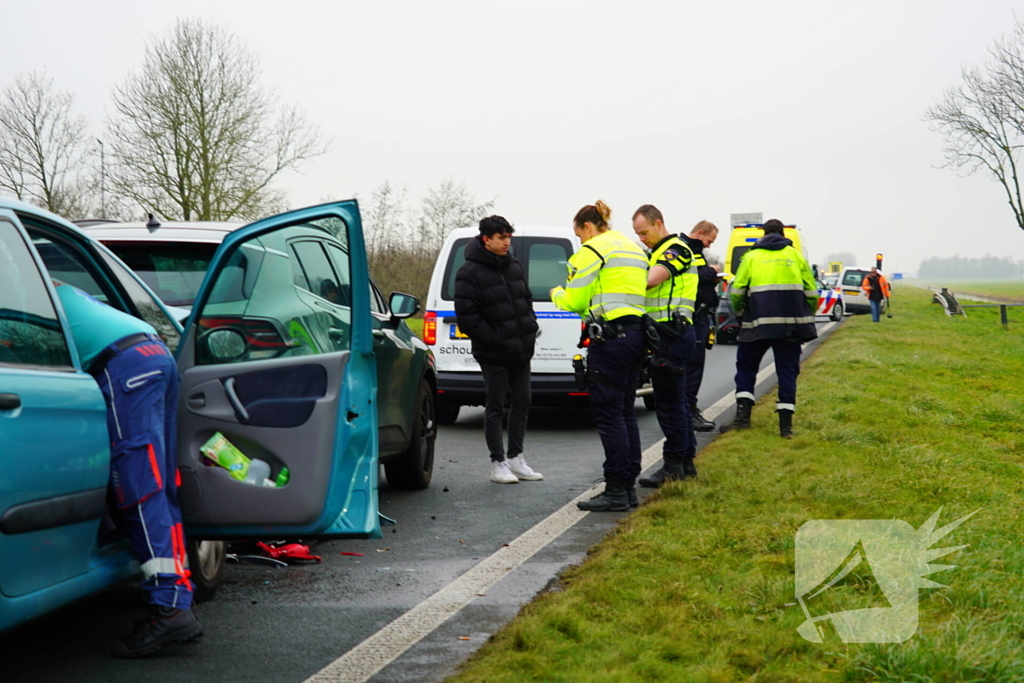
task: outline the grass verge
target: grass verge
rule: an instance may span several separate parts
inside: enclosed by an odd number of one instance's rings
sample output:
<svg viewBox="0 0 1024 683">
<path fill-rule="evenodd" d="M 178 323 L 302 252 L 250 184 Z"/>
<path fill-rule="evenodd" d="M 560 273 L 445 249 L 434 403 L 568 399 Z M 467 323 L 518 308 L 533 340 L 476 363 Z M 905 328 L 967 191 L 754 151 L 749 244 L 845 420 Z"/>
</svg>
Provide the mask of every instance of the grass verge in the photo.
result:
<svg viewBox="0 0 1024 683">
<path fill-rule="evenodd" d="M 418 336 L 422 337 L 423 323 L 423 317 L 411 317 L 405 319 L 406 324 L 410 327 L 414 334 Z"/>
<path fill-rule="evenodd" d="M 972 294 L 1014 302 L 1024 302 L 1024 280 L 1015 280 L 1011 281 L 982 281 L 960 282 L 952 281 L 941 284 L 954 292 Z"/>
<path fill-rule="evenodd" d="M 803 366 L 793 440 L 778 438 L 772 394 L 754 407 L 754 430 L 723 435 L 700 454 L 700 480 L 668 485 L 590 552 L 585 562 L 564 572 L 560 590 L 540 595 L 475 655 L 451 681 L 479 681 L 1024 681 L 1024 546 L 1020 543 L 1024 444 L 1024 346 L 1021 329 L 1002 330 L 992 310 L 980 309 L 968 319 L 946 317 L 923 289 L 904 287 L 895 292 L 895 317 L 874 325 L 866 315 L 849 319 Z M 918 528 L 941 506 L 941 525 L 980 508 L 979 512 L 938 546 L 970 545 L 936 562 L 959 567 L 929 577 L 949 587 L 920 589 L 920 625 L 914 638 L 900 644 L 813 644 L 796 633 L 805 616 L 794 604 L 794 534 L 807 521 L 817 519 L 900 519 Z M 846 591 L 869 591 L 858 582 Z"/>
</svg>

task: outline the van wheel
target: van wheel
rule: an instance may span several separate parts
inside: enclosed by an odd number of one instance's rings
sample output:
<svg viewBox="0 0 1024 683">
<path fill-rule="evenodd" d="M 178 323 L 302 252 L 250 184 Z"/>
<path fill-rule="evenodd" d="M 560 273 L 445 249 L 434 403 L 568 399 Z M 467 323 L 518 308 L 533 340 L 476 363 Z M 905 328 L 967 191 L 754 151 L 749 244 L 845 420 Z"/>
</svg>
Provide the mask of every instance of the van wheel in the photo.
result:
<svg viewBox="0 0 1024 683">
<path fill-rule="evenodd" d="M 831 315 L 831 320 L 837 322 L 841 320 L 844 314 L 844 308 L 842 302 L 837 302 L 833 308 Z"/>
<path fill-rule="evenodd" d="M 186 548 L 190 578 L 194 586 L 193 599 L 199 603 L 210 599 L 224 579 L 226 560 L 226 549 L 224 541 L 198 540 L 188 539 L 186 543 Z"/>
<path fill-rule="evenodd" d="M 438 424 L 445 425 L 450 425 L 455 423 L 460 412 L 461 404 L 453 403 L 439 398 L 436 404 L 436 419 Z"/>
<path fill-rule="evenodd" d="M 416 399 L 416 408 L 413 418 L 412 438 L 405 452 L 397 458 L 384 464 L 388 485 L 399 489 L 416 490 L 427 488 L 431 482 L 434 459 L 436 431 L 434 394 L 425 378 L 420 384 Z"/>
</svg>

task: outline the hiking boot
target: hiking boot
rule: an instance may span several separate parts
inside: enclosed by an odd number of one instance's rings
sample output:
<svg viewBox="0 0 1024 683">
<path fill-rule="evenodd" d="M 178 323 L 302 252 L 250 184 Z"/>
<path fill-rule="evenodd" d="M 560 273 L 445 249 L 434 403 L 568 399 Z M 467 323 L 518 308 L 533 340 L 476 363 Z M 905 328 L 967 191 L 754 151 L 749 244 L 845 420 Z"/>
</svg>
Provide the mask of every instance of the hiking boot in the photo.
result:
<svg viewBox="0 0 1024 683">
<path fill-rule="evenodd" d="M 502 484 L 514 484 L 519 482 L 518 477 L 512 473 L 506 461 L 497 461 L 491 460 L 491 466 L 490 481 Z"/>
<path fill-rule="evenodd" d="M 725 433 L 732 430 L 751 429 L 751 412 L 755 401 L 748 398 L 739 398 L 737 401 L 737 409 L 735 417 L 732 423 L 720 427 L 720 432 Z"/>
<path fill-rule="evenodd" d="M 522 454 L 520 454 L 512 458 L 506 460 L 508 468 L 515 477 L 519 480 L 538 481 L 543 479 L 543 475 L 533 470 L 526 462 Z"/>
<path fill-rule="evenodd" d="M 792 438 L 793 434 L 792 427 L 792 423 L 794 411 L 788 410 L 778 410 L 779 424 L 779 430 L 781 438 Z"/>
<path fill-rule="evenodd" d="M 716 425 L 715 422 L 705 419 L 700 410 L 694 407 L 692 410 L 694 431 L 699 432 L 706 432 L 713 431 Z"/>
<path fill-rule="evenodd" d="M 644 477 L 639 479 L 639 485 L 646 488 L 658 488 L 664 483 L 668 481 L 673 481 L 685 479 L 686 476 L 683 463 L 670 463 L 666 461 L 659 470 L 649 477 Z"/>
<path fill-rule="evenodd" d="M 632 481 L 628 488 L 620 479 L 606 478 L 604 492 L 588 500 L 577 503 L 578 509 L 589 511 L 627 511 L 630 507 L 628 493 L 628 489 L 632 487 Z"/>
<path fill-rule="evenodd" d="M 115 644 L 111 655 L 121 658 L 136 658 L 148 656 L 168 643 L 191 641 L 203 635 L 202 628 L 190 609 L 176 609 L 151 604 L 150 616 L 136 623 L 133 633 Z"/>
</svg>

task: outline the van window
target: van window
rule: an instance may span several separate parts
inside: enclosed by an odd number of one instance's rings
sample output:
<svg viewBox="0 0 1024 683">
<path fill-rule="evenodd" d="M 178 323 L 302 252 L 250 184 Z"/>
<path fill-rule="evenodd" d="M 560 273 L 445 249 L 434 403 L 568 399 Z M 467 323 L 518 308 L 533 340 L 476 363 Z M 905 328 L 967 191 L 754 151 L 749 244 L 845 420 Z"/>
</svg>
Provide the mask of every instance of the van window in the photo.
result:
<svg viewBox="0 0 1024 683">
<path fill-rule="evenodd" d="M 847 271 L 843 278 L 843 286 L 860 288 L 864 278 L 869 274 L 869 271 L 857 270 L 850 270 L 852 271 Z"/>
<path fill-rule="evenodd" d="M 527 281 L 534 301 L 546 302 L 550 301 L 549 292 L 552 287 L 565 285 L 568 271 L 567 262 L 573 251 L 572 243 L 568 239 L 544 237 L 512 237 L 511 253 L 522 263 Z M 465 262 L 465 250 L 470 238 L 465 238 L 454 241 L 448 257 L 441 292 L 441 299 L 448 301 L 454 301 L 455 281 L 459 269 Z"/>
<path fill-rule="evenodd" d="M 731 267 L 733 274 L 738 273 L 741 260 L 746 253 L 751 249 L 752 245 L 734 246 L 731 259 Z"/>
</svg>

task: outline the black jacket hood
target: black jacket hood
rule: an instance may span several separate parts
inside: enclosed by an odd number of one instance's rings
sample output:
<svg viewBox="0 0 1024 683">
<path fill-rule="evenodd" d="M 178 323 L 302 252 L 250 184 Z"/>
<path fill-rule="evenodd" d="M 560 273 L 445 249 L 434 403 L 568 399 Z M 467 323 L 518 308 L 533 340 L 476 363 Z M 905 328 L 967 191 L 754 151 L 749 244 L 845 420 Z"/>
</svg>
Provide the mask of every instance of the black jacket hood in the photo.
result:
<svg viewBox="0 0 1024 683">
<path fill-rule="evenodd" d="M 755 249 L 780 250 L 788 246 L 792 246 L 792 241 L 782 235 L 776 233 L 772 233 L 763 236 L 751 249 Z"/>
</svg>

